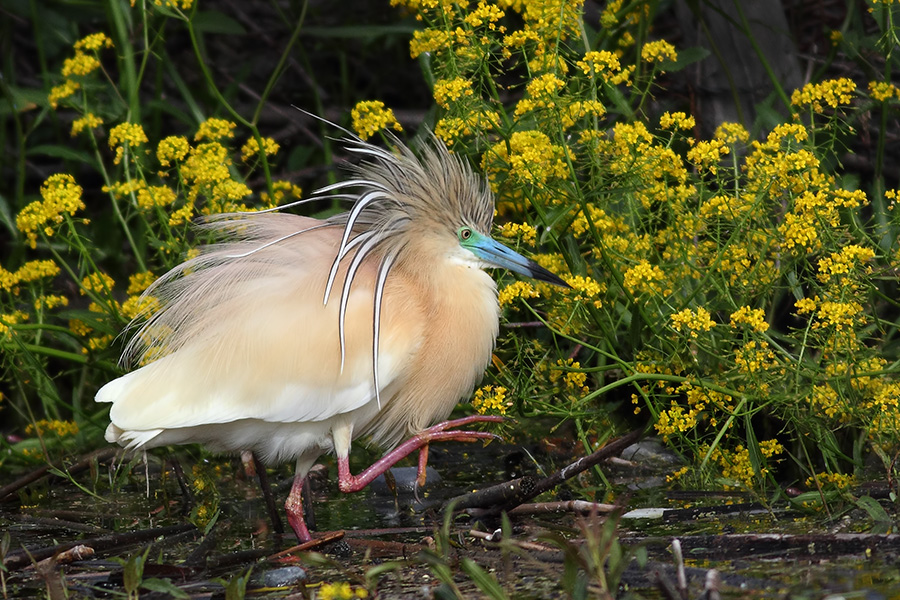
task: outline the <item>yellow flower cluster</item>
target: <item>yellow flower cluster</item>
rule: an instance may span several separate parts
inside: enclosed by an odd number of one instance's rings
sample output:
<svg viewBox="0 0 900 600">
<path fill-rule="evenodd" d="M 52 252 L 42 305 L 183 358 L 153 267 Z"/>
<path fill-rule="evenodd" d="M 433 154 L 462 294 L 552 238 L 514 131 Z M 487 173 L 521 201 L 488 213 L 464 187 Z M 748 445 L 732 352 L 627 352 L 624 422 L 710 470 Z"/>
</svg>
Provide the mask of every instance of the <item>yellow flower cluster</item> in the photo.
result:
<svg viewBox="0 0 900 600">
<path fill-rule="evenodd" d="M 536 240 L 537 232 L 535 227 L 526 223 L 513 223 L 511 222 L 500 225 L 499 232 L 502 237 L 509 239 L 517 239 L 528 245 L 534 245 Z"/>
<path fill-rule="evenodd" d="M 168 168 L 173 162 L 177 162 L 183 160 L 190 150 L 190 145 L 187 139 L 183 136 L 169 136 L 160 141 L 157 146 L 157 158 L 161 165 Z"/>
<path fill-rule="evenodd" d="M 505 16 L 504 11 L 494 4 L 490 4 L 484 0 L 479 0 L 477 7 L 466 15 L 464 21 L 473 27 L 480 27 L 485 24 L 491 30 L 498 30 L 497 22 Z M 501 26 L 498 31 L 505 32 L 505 28 Z"/>
<path fill-rule="evenodd" d="M 54 109 L 58 108 L 59 101 L 74 95 L 81 87 L 80 83 L 70 80 L 66 80 L 63 84 L 53 87 L 48 95 L 48 101 L 51 107 Z"/>
<path fill-rule="evenodd" d="M 732 146 L 738 142 L 745 143 L 749 140 L 749 134 L 745 128 L 739 123 L 723 122 L 717 128 L 714 133 L 714 138 Z"/>
<path fill-rule="evenodd" d="M 385 107 L 384 103 L 380 101 L 361 101 L 355 105 L 351 112 L 352 126 L 361 139 L 365 140 L 371 137 L 376 133 L 389 127 L 402 132 L 402 128 L 396 118 L 392 110 Z"/>
<path fill-rule="evenodd" d="M 628 269 L 624 274 L 624 288 L 635 297 L 644 294 L 667 294 L 671 292 L 663 283 L 666 279 L 665 274 L 660 267 L 650 264 L 647 260 L 643 260 L 636 265 Z"/>
<path fill-rule="evenodd" d="M 875 256 L 874 250 L 857 245 L 852 244 L 844 247 L 841 251 L 820 259 L 818 263 L 818 280 L 823 283 L 835 282 L 842 285 L 848 284 L 854 290 L 857 286 L 847 276 L 853 273 L 857 265 L 871 261 Z"/>
<path fill-rule="evenodd" d="M 556 361 L 555 365 L 550 367 L 549 378 L 550 383 L 557 384 L 561 383 L 566 390 L 583 396 L 589 392 L 589 388 L 586 384 L 587 378 L 587 373 L 583 371 L 580 362 L 570 358 L 564 360 L 560 359 Z"/>
<path fill-rule="evenodd" d="M 302 189 L 298 185 L 286 180 L 277 180 L 272 183 L 274 197 L 270 198 L 268 192 L 261 192 L 260 196 L 264 203 L 272 207 L 280 205 L 287 199 L 292 198 L 297 200 L 302 199 Z"/>
<path fill-rule="evenodd" d="M 501 306 L 506 306 L 510 304 L 515 300 L 520 298 L 522 299 L 535 298 L 541 295 L 534 286 L 529 282 L 523 281 L 517 281 L 498 291 L 498 301 Z"/>
<path fill-rule="evenodd" d="M 416 58 L 423 54 L 435 53 L 449 48 L 451 43 L 454 39 L 454 35 L 446 31 L 435 29 L 428 29 L 424 30 L 416 30 L 410 43 L 410 54 L 412 58 Z"/>
<path fill-rule="evenodd" d="M 52 108 L 56 109 L 60 100 L 70 97 L 81 88 L 81 84 L 70 78 L 86 76 L 100 68 L 101 64 L 96 54 L 100 49 L 113 47 L 112 40 L 102 33 L 94 33 L 74 43 L 75 56 L 65 59 L 61 72 L 62 76 L 66 78 L 63 84 L 53 87 L 48 96 L 48 101 Z"/>
<path fill-rule="evenodd" d="M 437 104 L 448 110 L 451 102 L 456 102 L 465 97 L 471 97 L 475 94 L 472 88 L 472 82 L 460 77 L 447 80 L 445 79 L 436 81 L 434 85 L 433 96 Z"/>
<path fill-rule="evenodd" d="M 723 156 L 729 154 L 730 150 L 723 141 L 716 139 L 708 141 L 700 141 L 687 151 L 687 159 L 695 165 L 698 170 L 707 170 L 713 174 L 717 174 L 717 166 Z"/>
<path fill-rule="evenodd" d="M 59 266 L 51 260 L 37 260 L 27 262 L 14 272 L 8 271 L 4 269 L 0 265 L 0 290 L 9 291 L 18 296 L 18 287 L 20 283 L 29 283 L 57 276 L 60 272 Z"/>
<path fill-rule="evenodd" d="M 722 470 L 723 478 L 736 482 L 739 486 L 752 489 L 754 480 L 757 476 L 764 477 L 769 471 L 766 466 L 760 466 L 759 473 L 755 472 L 751 461 L 749 449 L 740 444 L 732 451 L 718 447 L 712 451 L 711 458 L 718 463 Z M 783 453 L 785 449 L 776 439 L 761 441 L 759 445 L 760 452 L 764 458 L 768 459 Z"/>
<path fill-rule="evenodd" d="M 143 210 L 150 210 L 156 208 L 161 208 L 172 205 L 176 202 L 177 198 L 175 191 L 164 185 L 162 186 L 150 186 L 142 187 L 137 192 L 136 198 L 138 206 Z"/>
<path fill-rule="evenodd" d="M 250 137 L 241 149 L 242 162 L 247 162 L 260 156 L 260 145 L 255 137 Z M 271 156 L 276 154 L 280 148 L 279 144 L 271 138 L 262 137 L 262 152 L 267 156 Z"/>
<path fill-rule="evenodd" d="M 731 314 L 731 325 L 736 328 L 740 325 L 747 325 L 751 330 L 759 333 L 763 333 L 769 329 L 769 324 L 765 318 L 765 311 L 762 309 L 753 309 L 748 306 L 743 306 Z"/>
<path fill-rule="evenodd" d="M 113 162 L 118 165 L 121 161 L 127 148 L 134 149 L 148 142 L 148 139 L 141 125 L 127 122 L 117 125 L 110 130 L 108 143 L 110 148 L 116 150 L 116 155 Z"/>
<path fill-rule="evenodd" d="M 745 373 L 755 373 L 776 368 L 779 366 L 776 356 L 766 341 L 761 341 L 751 340 L 735 350 L 735 362 L 738 366 L 738 370 Z"/>
<path fill-rule="evenodd" d="M 583 59 L 576 62 L 576 65 L 591 79 L 597 74 L 606 82 L 613 85 L 625 84 L 630 86 L 631 82 L 631 76 L 635 69 L 634 65 L 623 68 L 619 60 L 618 56 L 611 52 L 603 50 L 604 51 L 590 51 L 585 54 Z"/>
<path fill-rule="evenodd" d="M 59 437 L 64 437 L 76 435 L 79 431 L 78 425 L 72 421 L 50 420 L 42 419 L 26 426 L 25 431 L 28 435 L 36 432 L 40 437 L 50 431 Z"/>
<path fill-rule="evenodd" d="M 673 400 L 669 409 L 661 411 L 657 420 L 654 426 L 658 434 L 662 436 L 665 441 L 669 441 L 670 437 L 677 433 L 681 433 L 693 430 L 697 425 L 699 417 L 702 411 L 694 407 L 688 409 Z"/>
<path fill-rule="evenodd" d="M 807 488 L 832 487 L 838 490 L 845 490 L 856 483 L 856 479 L 854 475 L 835 473 L 821 472 L 812 477 L 807 478 L 806 483 Z"/>
<path fill-rule="evenodd" d="M 219 118 L 209 118 L 200 124 L 194 137 L 194 141 L 198 141 L 207 140 L 213 142 L 233 138 L 236 125 L 234 122 Z"/>
<path fill-rule="evenodd" d="M 857 90 L 854 82 L 846 77 L 837 79 L 827 80 L 818 83 L 810 83 L 793 92 L 791 98 L 791 103 L 799 108 L 810 107 L 814 113 L 823 113 L 824 109 L 823 104 L 835 109 L 841 105 L 849 105 L 852 99 L 852 94 Z"/>
<path fill-rule="evenodd" d="M 84 130 L 91 130 L 102 126 L 104 122 L 102 118 L 96 116 L 92 113 L 87 113 L 82 117 L 75 120 L 72 125 L 71 132 L 71 136 L 74 137 Z"/>
<path fill-rule="evenodd" d="M 354 587 L 348 582 L 342 583 L 324 583 L 319 587 L 317 597 L 320 600 L 348 600 L 363 599 L 368 597 L 368 591 L 362 586 Z"/>
<path fill-rule="evenodd" d="M 12 332 L 12 327 L 15 325 L 28 320 L 30 315 L 22 311 L 15 311 L 10 313 L 0 313 L 0 340 L 3 340 L 6 336 Z"/>
<path fill-rule="evenodd" d="M 660 118 L 659 123 L 661 128 L 666 130 L 671 129 L 693 130 L 695 128 L 696 124 L 694 117 L 687 115 L 683 112 L 677 112 L 673 113 L 665 112 Z"/>
<path fill-rule="evenodd" d="M 568 283 L 575 292 L 574 298 L 572 294 L 567 294 L 567 299 L 577 302 L 585 302 L 590 301 L 595 308 L 601 308 L 602 304 L 601 300 L 596 297 L 606 291 L 606 287 L 589 277 L 584 276 L 569 276 L 565 277 L 566 283 Z"/>
<path fill-rule="evenodd" d="M 879 102 L 886 102 L 894 98 L 900 99 L 900 89 L 891 83 L 882 81 L 873 81 L 869 83 L 869 95 L 875 100 Z"/>
<path fill-rule="evenodd" d="M 61 224 L 66 217 L 70 217 L 77 211 L 86 208 L 82 198 L 83 189 L 77 185 L 72 175 L 61 173 L 50 176 L 41 187 L 40 192 L 43 200 L 32 202 L 19 212 L 16 218 L 16 226 L 28 238 L 31 248 L 36 248 L 36 240 L 39 231 L 48 237 L 53 236 L 54 230 L 51 224 Z"/>
<path fill-rule="evenodd" d="M 36 298 L 34 304 L 35 311 L 40 312 L 46 310 L 51 310 L 58 307 L 64 307 L 68 306 L 69 302 L 68 298 L 64 296 L 51 294 L 49 295 L 42 295 Z"/>
<path fill-rule="evenodd" d="M 543 132 L 533 131 L 518 131 L 512 134 L 509 141 L 509 151 L 505 142 L 497 143 L 486 152 L 483 158 L 483 166 L 489 174 L 492 187 L 496 187 L 497 172 L 507 171 L 509 176 L 520 183 L 534 185 L 542 185 L 551 179 L 565 177 L 568 171 L 564 158 L 565 154 L 564 148 L 551 142 L 550 138 Z"/>
<path fill-rule="evenodd" d="M 92 273 L 82 279 L 80 292 L 83 296 L 90 292 L 102 296 L 109 296 L 114 286 L 114 280 L 108 275 L 104 273 Z"/>
<path fill-rule="evenodd" d="M 129 295 L 136 295 L 140 294 L 150 287 L 157 277 L 154 273 L 148 271 L 143 273 L 135 273 L 129 277 L 129 284 L 126 293 Z"/>
<path fill-rule="evenodd" d="M 704 307 L 698 307 L 696 311 L 686 308 L 669 316 L 673 327 L 683 332 L 688 333 L 693 338 L 698 338 L 698 332 L 709 331 L 717 324 L 712 319 L 710 314 Z"/>
<path fill-rule="evenodd" d="M 465 136 L 469 136 L 476 132 L 485 132 L 497 129 L 500 123 L 500 115 L 496 111 L 478 110 L 474 111 L 467 111 L 463 117 L 442 117 L 436 124 L 434 134 L 449 145 Z"/>
<path fill-rule="evenodd" d="M 473 408 L 480 414 L 494 413 L 505 414 L 511 402 L 506 399 L 508 391 L 507 388 L 500 386 L 487 385 L 476 390 L 472 403 Z"/>
<path fill-rule="evenodd" d="M 649 63 L 677 62 L 677 53 L 674 47 L 669 43 L 663 40 L 657 41 L 649 42 L 644 45 L 641 50 L 641 56 L 642 60 Z"/>
</svg>

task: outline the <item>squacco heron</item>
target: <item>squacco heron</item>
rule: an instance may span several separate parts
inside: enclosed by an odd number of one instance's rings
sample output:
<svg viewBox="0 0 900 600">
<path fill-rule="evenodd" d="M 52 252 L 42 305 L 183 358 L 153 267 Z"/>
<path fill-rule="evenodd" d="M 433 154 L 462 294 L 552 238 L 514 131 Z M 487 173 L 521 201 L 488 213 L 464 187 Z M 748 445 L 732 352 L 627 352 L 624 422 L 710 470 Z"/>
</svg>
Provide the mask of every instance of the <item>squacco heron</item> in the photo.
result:
<svg viewBox="0 0 900 600">
<path fill-rule="evenodd" d="M 470 423 L 497 418 L 476 416 L 430 425 L 447 418 L 458 401 L 471 393 L 488 365 L 500 325 L 496 283 L 483 269 L 496 266 L 564 287 L 562 279 L 491 238 L 494 198 L 482 179 L 432 135 L 417 156 L 395 139 L 391 151 L 351 139 L 346 148 L 362 158 L 350 179 L 318 190 L 312 199 L 335 198 L 354 201 L 350 211 L 322 220 L 282 213 L 231 214 L 207 219 L 198 226 L 220 240 L 163 276 L 146 292 L 160 301 L 161 309 L 150 317 L 129 344 L 125 354 L 146 365 L 102 386 L 95 400 L 112 404 L 106 439 L 132 449 L 198 442 L 222 452 L 254 451 L 267 464 L 296 459 L 295 480 L 285 506 L 290 525 L 301 542 L 311 540 L 302 512 L 301 495 L 305 476 L 320 454 L 334 453 L 338 465 L 339 487 L 343 492 L 358 491 L 405 456 L 419 449 L 419 473 L 423 476 L 429 442 L 441 440 L 471 441 L 493 437 L 490 433 L 455 429 Z M 357 477 L 350 473 L 348 457 L 353 439 L 367 435 L 377 445 L 394 449 Z"/>
</svg>

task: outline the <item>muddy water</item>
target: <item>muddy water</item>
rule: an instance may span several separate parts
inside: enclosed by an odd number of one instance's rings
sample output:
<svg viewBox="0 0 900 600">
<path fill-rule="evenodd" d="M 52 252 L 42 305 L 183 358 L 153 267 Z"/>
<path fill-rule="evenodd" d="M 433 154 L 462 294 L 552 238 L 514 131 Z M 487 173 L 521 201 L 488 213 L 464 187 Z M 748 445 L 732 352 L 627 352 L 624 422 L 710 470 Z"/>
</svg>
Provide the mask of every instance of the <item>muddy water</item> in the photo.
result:
<svg viewBox="0 0 900 600">
<path fill-rule="evenodd" d="M 429 487 L 416 498 L 404 485 L 404 473 L 399 473 L 397 498 L 382 484 L 351 495 L 340 494 L 328 475 L 314 481 L 315 518 L 319 531 L 346 530 L 347 537 L 318 557 L 266 559 L 293 542 L 275 535 L 255 480 L 247 477 L 237 460 L 198 460 L 183 455 L 176 457 L 185 474 L 182 488 L 170 464 L 153 457 L 148 468 L 137 462 L 129 469 L 102 464 L 69 480 L 43 478 L 0 506 L 0 528 L 10 539 L 7 561 L 18 560 L 4 576 L 4 597 L 104 597 L 124 590 L 122 561 L 148 552 L 143 579 L 158 592 L 143 591 L 141 597 L 167 597 L 175 587 L 189 597 L 224 597 L 223 584 L 254 569 L 247 588 L 257 597 L 314 597 L 324 583 L 346 582 L 384 598 L 452 597 L 452 586 L 442 584 L 418 552 L 430 549 L 446 562 L 463 597 L 479 597 L 478 587 L 462 570 L 460 559 L 470 558 L 490 571 L 512 598 L 566 598 L 565 556 L 541 534 L 556 531 L 584 549 L 586 519 L 570 514 L 515 518 L 512 543 L 505 547 L 466 535 L 470 528 L 493 530 L 499 522 L 475 523 L 463 516 L 451 523 L 452 548 L 441 554 L 434 542 L 442 521 L 441 503 L 454 496 L 514 475 L 558 468 L 563 463 L 538 451 L 493 443 L 486 447 L 456 444 L 431 449 Z M 644 562 L 631 561 L 622 575 L 617 597 L 666 598 L 665 586 L 676 589 L 678 578 L 670 540 L 681 539 L 689 598 L 700 597 L 710 569 L 718 570 L 722 598 L 900 598 L 900 539 L 889 532 L 891 524 L 874 524 L 858 509 L 831 521 L 789 510 L 787 506 L 761 507 L 745 496 L 712 494 L 671 495 L 658 485 L 663 469 L 608 465 L 604 470 L 617 487 L 612 497 L 627 500 L 628 509 L 652 508 L 656 511 L 626 515 L 619 523 L 619 540 L 625 548 L 643 548 Z M 40 568 L 21 558 L 23 546 L 33 552 L 85 540 L 95 549 L 93 557 L 62 565 L 44 562 Z M 288 468 L 269 472 L 279 507 L 291 482 Z M 597 482 L 586 474 L 548 499 L 567 498 Z M 585 578 L 588 597 L 602 597 L 595 578 Z M 386 572 L 365 580 L 374 567 Z M 897 513 L 888 502 L 881 502 L 894 518 Z M 358 456 L 358 470 L 370 457 Z M 877 526 L 885 535 L 872 535 Z M 35 563 L 46 558 L 35 553 Z"/>
</svg>

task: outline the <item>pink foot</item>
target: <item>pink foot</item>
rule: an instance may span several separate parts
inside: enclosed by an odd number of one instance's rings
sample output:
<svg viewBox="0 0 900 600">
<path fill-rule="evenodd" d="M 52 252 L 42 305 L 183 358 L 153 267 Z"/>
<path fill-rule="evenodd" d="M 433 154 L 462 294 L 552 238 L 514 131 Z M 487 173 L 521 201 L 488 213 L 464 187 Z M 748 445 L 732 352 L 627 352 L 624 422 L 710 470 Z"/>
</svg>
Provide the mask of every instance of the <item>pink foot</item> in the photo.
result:
<svg viewBox="0 0 900 600">
<path fill-rule="evenodd" d="M 348 456 L 338 457 L 339 488 L 346 493 L 359 491 L 398 462 L 416 450 L 420 450 L 417 475 L 417 483 L 424 484 L 426 471 L 429 443 L 436 441 L 454 441 L 471 442 L 484 439 L 500 439 L 495 433 L 457 430 L 451 428 L 478 422 L 501 422 L 507 420 L 503 417 L 491 416 L 473 415 L 440 423 L 424 430 L 401 444 L 357 476 L 351 474 L 349 468 L 349 460 Z"/>
<path fill-rule="evenodd" d="M 295 476 L 291 490 L 285 503 L 285 509 L 288 521 L 296 536 L 299 542 L 302 543 L 310 541 L 312 537 L 306 525 L 303 513 L 302 496 L 301 496 L 305 475 L 296 474 Z"/>
</svg>

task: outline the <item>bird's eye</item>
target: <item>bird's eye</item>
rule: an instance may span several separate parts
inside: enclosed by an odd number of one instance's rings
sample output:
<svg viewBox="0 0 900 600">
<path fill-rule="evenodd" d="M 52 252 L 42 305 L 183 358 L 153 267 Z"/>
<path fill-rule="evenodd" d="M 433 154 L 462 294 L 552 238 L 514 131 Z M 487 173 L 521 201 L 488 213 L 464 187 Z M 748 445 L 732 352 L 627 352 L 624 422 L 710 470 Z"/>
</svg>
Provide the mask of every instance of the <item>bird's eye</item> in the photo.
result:
<svg viewBox="0 0 900 600">
<path fill-rule="evenodd" d="M 459 230 L 458 235 L 460 241 L 465 241 L 471 238 L 473 232 L 469 227 L 464 227 Z"/>
</svg>

